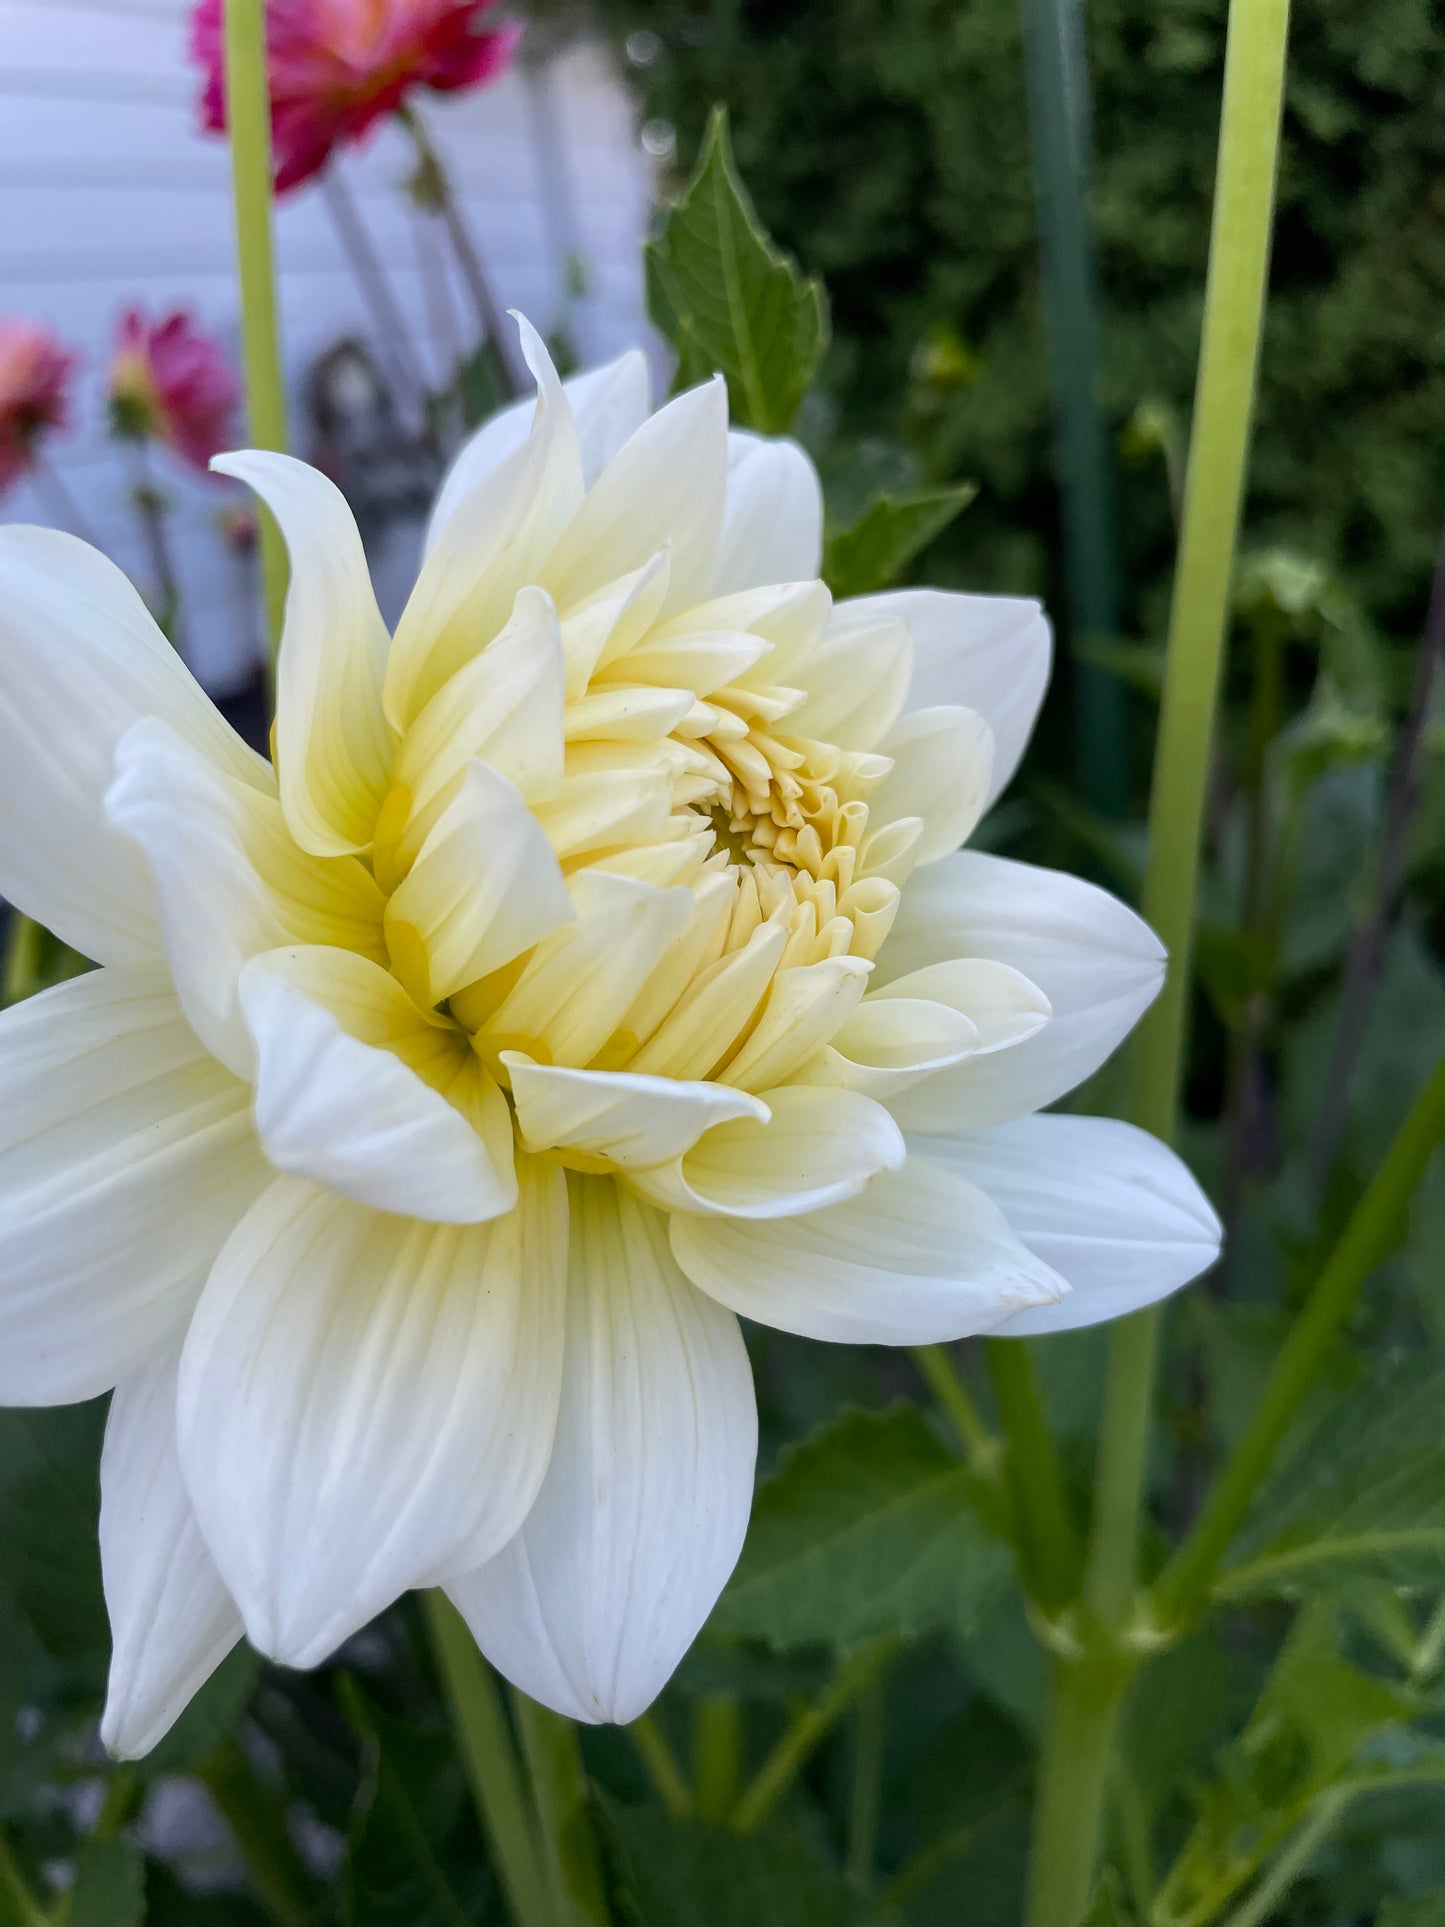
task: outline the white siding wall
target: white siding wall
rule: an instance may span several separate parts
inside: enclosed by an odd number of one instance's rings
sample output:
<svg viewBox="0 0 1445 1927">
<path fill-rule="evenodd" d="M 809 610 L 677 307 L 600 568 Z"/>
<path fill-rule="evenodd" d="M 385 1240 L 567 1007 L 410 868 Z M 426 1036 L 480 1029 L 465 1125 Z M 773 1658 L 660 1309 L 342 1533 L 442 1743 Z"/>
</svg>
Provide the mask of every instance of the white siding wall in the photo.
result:
<svg viewBox="0 0 1445 1927">
<path fill-rule="evenodd" d="M 196 130 L 197 75 L 186 59 L 187 0 L 0 0 L 0 311 L 47 322 L 82 358 L 73 431 L 50 442 L 51 457 L 95 537 L 124 568 L 145 579 L 120 452 L 106 440 L 100 391 L 115 317 L 134 300 L 153 310 L 183 304 L 234 347 L 237 321 L 226 146 Z M 522 308 L 545 332 L 566 314 L 584 360 L 603 359 L 640 338 L 644 327 L 639 250 L 651 192 L 648 165 L 636 141 L 629 102 L 599 48 L 575 44 L 531 76 L 516 68 L 494 87 L 454 101 L 423 96 L 423 112 L 450 166 L 502 306 Z M 248 679 L 257 643 L 243 576 L 216 534 L 216 511 L 236 495 L 165 463 L 194 668 L 218 692 Z M 278 207 L 277 234 L 284 354 L 293 384 L 317 354 L 345 333 L 375 333 L 320 193 L 308 185 Z M 342 166 L 428 373 L 446 361 L 423 276 L 424 223 L 397 185 L 410 165 L 406 139 L 389 124 Z M 36 485 L 23 484 L 0 503 L 0 520 L 60 520 Z M 568 312 L 564 255 L 574 245 L 584 261 L 587 292 Z M 470 311 L 453 277 L 450 304 L 463 327 Z M 542 128 L 560 130 L 558 146 L 543 152 Z"/>
</svg>

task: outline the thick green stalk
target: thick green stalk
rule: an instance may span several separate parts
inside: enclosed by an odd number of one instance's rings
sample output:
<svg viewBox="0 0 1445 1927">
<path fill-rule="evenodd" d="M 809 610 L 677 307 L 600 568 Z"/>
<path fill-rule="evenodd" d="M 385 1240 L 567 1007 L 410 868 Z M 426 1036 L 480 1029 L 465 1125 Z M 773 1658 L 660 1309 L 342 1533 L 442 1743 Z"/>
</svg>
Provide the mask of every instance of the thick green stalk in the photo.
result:
<svg viewBox="0 0 1445 1927">
<path fill-rule="evenodd" d="M 743 1762 L 742 1709 L 735 1694 L 710 1692 L 699 1699 L 694 1716 L 692 1753 L 697 1812 L 708 1825 L 725 1825 L 737 1803 L 741 1789 Z"/>
<path fill-rule="evenodd" d="M 272 174 L 270 104 L 266 54 L 265 0 L 225 0 L 226 92 L 242 317 L 242 341 L 251 443 L 258 448 L 285 451 L 287 444 L 285 393 L 279 346 L 272 227 Z M 273 651 L 280 639 L 288 571 L 286 553 L 278 527 L 265 507 L 259 509 L 260 547 L 269 633 Z"/>
<path fill-rule="evenodd" d="M 1376 1175 L 1352 1215 L 1274 1363 L 1264 1394 L 1194 1527 L 1154 1590 L 1154 1612 L 1165 1625 L 1186 1618 L 1206 1600 L 1219 1565 L 1331 1346 L 1352 1312 L 1365 1281 L 1396 1241 L 1409 1200 L 1436 1146 L 1445 1138 L 1445 1063 L 1443 1059 L 1415 1102 Z"/>
<path fill-rule="evenodd" d="M 752 1833 L 767 1817 L 809 1757 L 848 1706 L 857 1698 L 878 1674 L 896 1648 L 897 1640 L 890 1636 L 876 1640 L 861 1649 L 842 1667 L 833 1683 L 817 1701 L 793 1719 L 740 1800 L 732 1817 L 733 1830 L 743 1834 Z"/>
<path fill-rule="evenodd" d="M 1143 909 L 1170 953 L 1165 985 L 1136 1039 L 1132 1114 L 1136 1122 L 1167 1140 L 1173 1135 L 1179 1098 L 1206 781 L 1221 672 L 1263 318 L 1283 88 L 1289 0 L 1231 0 L 1215 198 L 1202 342 L 1154 777 Z M 1128 1676 L 1120 1672 L 1096 1695 L 1058 1681 L 1042 1767 L 1027 1927 L 1072 1927 L 1085 1910 L 1097 1860 L 1110 1741 Z M 1158 1314 L 1151 1311 L 1124 1322 L 1113 1341 L 1100 1443 L 1093 1536 L 1085 1584 L 1086 1602 L 1112 1639 L 1124 1633 L 1133 1602 L 1158 1345 Z"/>
<path fill-rule="evenodd" d="M 556 1927 L 541 1863 L 535 1823 L 502 1705 L 490 1672 L 463 1620 L 440 1591 L 429 1591 L 423 1597 L 431 1635 L 478 1814 L 516 1927 Z"/>
<path fill-rule="evenodd" d="M 0 1927 L 48 1927 L 49 1916 L 32 1895 L 4 1837 L 0 1834 Z"/>
<path fill-rule="evenodd" d="M 1018 1340 L 998 1339 L 986 1343 L 987 1364 L 1002 1420 L 1007 1449 L 1006 1470 L 1013 1500 L 1022 1570 L 1027 1589 L 1048 1612 L 1058 1611 L 1075 1595 L 1082 1562 L 1082 1550 L 1066 1497 L 1061 1473 L 1039 1394 L 1028 1346 Z"/>
<path fill-rule="evenodd" d="M 512 1695 L 513 1713 L 526 1757 L 537 1809 L 545 1875 L 552 1893 L 554 1927 L 609 1927 L 609 1914 L 597 1841 L 588 1804 L 587 1785 L 576 1725 L 514 1689 Z"/>
</svg>

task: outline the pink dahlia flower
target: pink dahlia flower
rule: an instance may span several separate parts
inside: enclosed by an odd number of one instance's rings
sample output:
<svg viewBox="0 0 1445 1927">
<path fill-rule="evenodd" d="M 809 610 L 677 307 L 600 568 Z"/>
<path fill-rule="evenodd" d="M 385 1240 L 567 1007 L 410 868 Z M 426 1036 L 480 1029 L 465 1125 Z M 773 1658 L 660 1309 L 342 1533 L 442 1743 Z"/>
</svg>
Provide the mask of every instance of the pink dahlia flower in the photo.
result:
<svg viewBox="0 0 1445 1927">
<path fill-rule="evenodd" d="M 180 310 L 151 322 L 137 309 L 130 309 L 120 318 L 109 376 L 109 399 L 112 422 L 117 434 L 139 439 L 152 436 L 204 471 L 212 457 L 234 441 L 235 417 L 240 398 L 239 383 L 228 357 L 215 340 L 200 331 L 187 314 Z"/>
<path fill-rule="evenodd" d="M 47 429 L 65 426 L 68 419 L 68 388 L 75 358 L 63 350 L 50 331 L 28 320 L 0 318 L 0 494 L 4 493 L 33 463 L 38 440 Z"/>
<path fill-rule="evenodd" d="M 520 27 L 482 28 L 482 17 L 493 10 L 494 0 L 267 0 L 267 21 L 274 160 L 278 193 L 297 186 L 320 170 L 336 146 L 362 140 L 379 120 L 396 110 L 414 87 L 450 93 L 489 82 L 506 69 L 520 34 Z M 207 131 L 226 129 L 223 61 L 223 0 L 199 0 L 192 18 L 191 51 L 206 74 L 200 116 Z"/>
</svg>

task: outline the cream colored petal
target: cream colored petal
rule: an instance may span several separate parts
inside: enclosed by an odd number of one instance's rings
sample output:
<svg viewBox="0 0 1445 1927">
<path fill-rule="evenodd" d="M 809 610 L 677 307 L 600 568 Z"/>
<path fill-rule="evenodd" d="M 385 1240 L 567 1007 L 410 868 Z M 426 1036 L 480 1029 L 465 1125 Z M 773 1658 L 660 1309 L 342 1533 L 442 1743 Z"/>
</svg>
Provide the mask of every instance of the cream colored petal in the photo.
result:
<svg viewBox="0 0 1445 1927">
<path fill-rule="evenodd" d="M 927 865 L 956 850 L 976 826 L 987 801 L 994 750 L 990 727 L 978 712 L 957 708 L 940 708 L 909 712 L 880 740 L 879 751 L 894 759 L 894 769 L 869 796 L 869 822 L 875 829 L 902 819 L 920 818 L 925 826 L 913 853 L 916 863 Z"/>
<path fill-rule="evenodd" d="M 441 526 L 397 627 L 387 671 L 384 698 L 387 717 L 403 733 L 456 671 L 478 654 L 503 627 L 521 587 L 546 581 L 542 569 L 560 534 L 576 513 L 585 493 L 575 424 L 544 344 L 526 322 L 521 323 L 523 351 L 539 386 L 536 410 L 528 439 L 475 484 Z"/>
<path fill-rule="evenodd" d="M 554 860 L 572 863 L 585 855 L 667 840 L 673 801 L 673 778 L 666 767 L 570 768 L 581 756 L 569 755 L 569 771 L 555 797 L 536 806 L 536 821 Z M 637 754 L 632 745 L 624 745 L 626 753 Z M 578 747 L 583 751 L 600 746 L 585 744 Z"/>
<path fill-rule="evenodd" d="M 806 1062 L 831 1041 L 857 1005 L 865 989 L 871 966 L 863 959 L 847 955 L 778 971 L 770 984 L 767 1001 L 756 1025 L 721 1073 L 728 1083 L 753 1092 L 788 1082 Z"/>
<path fill-rule="evenodd" d="M 928 999 L 968 1016 L 977 1031 L 975 1056 L 1018 1045 L 1037 1035 L 1052 1018 L 1052 1007 L 1047 997 L 1026 975 L 1007 964 L 985 958 L 959 958 L 931 965 L 899 977 L 875 990 L 868 1001 L 882 1003 L 892 999 Z"/>
<path fill-rule="evenodd" d="M 468 764 L 455 797 L 437 821 L 410 872 L 386 904 L 385 929 L 395 969 L 420 1005 L 437 1006 L 459 989 L 495 971 L 574 918 L 564 878 L 542 827 L 511 782 L 482 762 Z"/>
<path fill-rule="evenodd" d="M 727 487 L 722 534 L 710 591 L 714 595 L 819 577 L 822 559 L 823 497 L 817 471 L 801 446 L 789 438 L 770 439 L 734 429 L 729 435 Z"/>
<path fill-rule="evenodd" d="M 567 379 L 561 386 L 574 421 L 585 486 L 590 486 L 609 460 L 642 423 L 649 413 L 649 379 L 646 357 L 634 348 L 608 365 Z M 522 400 L 499 411 L 475 431 L 456 456 L 444 478 L 429 520 L 426 547 L 429 553 L 452 514 L 503 461 L 525 443 L 536 411 L 533 400 Z"/>
<path fill-rule="evenodd" d="M 113 1645 L 100 1739 L 114 1758 L 139 1759 L 157 1744 L 243 1634 L 242 1619 L 209 1554 L 182 1477 L 175 1433 L 179 1344 L 118 1384 L 108 1413 L 101 1463 L 100 1557 Z"/>
<path fill-rule="evenodd" d="M 276 798 L 224 775 L 165 724 L 148 718 L 132 727 L 116 751 L 116 776 L 104 802 L 110 821 L 143 851 L 154 877 L 168 964 L 187 1017 L 209 1050 L 239 1076 L 251 1075 L 252 1051 L 235 996 L 240 970 L 249 957 L 292 943 L 331 944 L 384 960 L 383 900 L 371 876 L 355 857 L 320 858 L 301 851 L 292 840 Z"/>
<path fill-rule="evenodd" d="M 444 1092 L 461 1077 L 485 1076 L 459 1033 L 430 1027 L 386 970 L 348 953 L 314 948 L 273 952 L 250 961 L 241 974 L 239 1003 L 255 1048 L 255 1120 L 262 1145 L 275 1168 L 376 1209 L 437 1223 L 474 1224 L 510 1211 L 517 1200 L 511 1141 L 500 1091 L 493 1096 L 494 1128 L 484 1136 Z"/>
<path fill-rule="evenodd" d="M 700 971 L 626 1067 L 639 1073 L 684 1078 L 707 1078 L 730 1057 L 762 1005 L 786 947 L 786 933 L 779 923 L 769 922 L 754 929 L 743 946 L 724 955 Z"/>
<path fill-rule="evenodd" d="M 531 1151 L 560 1148 L 601 1158 L 624 1168 L 648 1168 L 684 1154 L 708 1128 L 732 1118 L 750 1117 L 766 1123 L 769 1109 L 760 1100 L 720 1084 L 540 1065 L 518 1052 L 504 1052 L 501 1057 L 508 1070 L 522 1142 Z"/>
<path fill-rule="evenodd" d="M 569 609 L 560 623 L 566 670 L 566 688 L 569 702 L 583 698 L 598 667 L 629 651 L 652 625 L 667 593 L 671 572 L 670 554 L 664 549 L 650 558 L 641 568 L 628 572 Z"/>
<path fill-rule="evenodd" d="M 787 581 L 712 597 L 707 601 L 680 609 L 655 624 L 647 642 L 649 647 L 692 635 L 710 633 L 752 635 L 769 645 L 757 674 L 779 685 L 803 684 L 806 667 L 827 627 L 832 607 L 831 594 L 821 581 Z"/>
<path fill-rule="evenodd" d="M 911 971 L 961 958 L 990 958 L 1017 969 L 1044 994 L 1053 1013 L 1040 1033 L 1005 1050 L 974 1057 L 907 1093 L 894 1108 L 907 1129 L 949 1131 L 995 1125 L 1050 1104 L 1095 1071 L 1119 1044 L 1157 993 L 1164 975 L 1164 954 L 1153 932 L 1118 899 L 1076 877 L 991 856 L 964 851 L 923 870 L 911 878 L 891 934 L 879 955 L 875 984 L 891 984 Z"/>
<path fill-rule="evenodd" d="M 940 1002 L 902 997 L 889 1001 L 866 999 L 843 1023 L 828 1046 L 801 1073 L 807 1082 L 856 1090 L 883 1101 L 971 1055 L 979 1043 L 978 1029 L 967 1015 Z"/>
<path fill-rule="evenodd" d="M 64 533 L 16 526 L 0 529 L 0 895 L 87 956 L 106 964 L 161 955 L 154 889 L 141 853 L 107 821 L 103 805 L 121 736 L 142 716 L 160 716 L 196 746 L 196 752 L 242 783 L 269 782 L 269 768 L 241 742 L 193 680 L 122 572 L 89 546 Z"/>
<path fill-rule="evenodd" d="M 563 613 L 623 574 L 640 568 L 665 547 L 670 553 L 670 578 L 661 611 L 666 614 L 700 600 L 715 567 L 722 521 L 726 473 L 727 398 L 725 384 L 720 378 L 676 398 L 641 425 L 603 470 L 536 579 L 551 592 Z"/>
<path fill-rule="evenodd" d="M 0 1014 L 0 1404 L 45 1405 L 95 1397 L 163 1349 L 183 1327 L 218 1250 L 270 1177 L 251 1123 L 249 1089 L 209 1057 L 186 1022 L 161 963 L 111 966 L 64 983 Z"/>
<path fill-rule="evenodd" d="M 834 605 L 821 640 L 800 675 L 808 690 L 807 700 L 789 721 L 789 733 L 858 750 L 875 750 L 903 712 L 913 666 L 912 644 L 905 621 L 855 601 Z"/>
<path fill-rule="evenodd" d="M 184 1476 L 213 1557 L 259 1649 L 287 1665 L 313 1666 L 406 1590 L 483 1562 L 517 1532 L 539 1488 L 552 1446 L 560 1383 L 567 1235 L 565 1180 L 557 1167 L 523 1158 L 517 1209 L 483 1226 L 432 1226 L 374 1212 L 293 1179 L 278 1179 L 243 1222 L 216 1262 L 186 1339 L 180 1371 L 178 1431 Z"/>
<path fill-rule="evenodd" d="M 572 1258 L 567 1306 L 565 1384 L 554 1456 L 541 1492 L 520 1533 L 494 1560 L 446 1587 L 492 1664 L 533 1698 L 577 1720 L 631 1722 L 660 1691 L 712 1608 L 741 1550 L 751 1502 L 758 1431 L 750 1368 L 736 1320 L 690 1287 L 671 1258 L 663 1220 L 608 1179 L 573 1179 Z"/>
<path fill-rule="evenodd" d="M 759 1094 L 770 1115 L 766 1122 L 747 1117 L 710 1128 L 682 1157 L 654 1169 L 629 1173 L 629 1180 L 647 1199 L 667 1210 L 762 1219 L 791 1217 L 855 1195 L 879 1172 L 901 1168 L 905 1153 L 902 1137 L 884 1107 L 855 1092 L 792 1085 Z"/>
<path fill-rule="evenodd" d="M 290 577 L 278 664 L 275 748 L 282 804 L 291 833 L 301 848 L 321 857 L 369 850 L 390 778 L 396 740 L 381 706 L 390 637 L 376 604 L 362 542 L 348 504 L 334 484 L 316 470 L 283 454 L 244 451 L 215 457 L 211 468 L 249 484 L 273 511 L 290 552 Z"/>
<path fill-rule="evenodd" d="M 923 1344 L 947 1341 L 994 1329 L 1027 1307 L 1055 1304 L 1069 1287 L 1014 1236 L 1001 1212 L 979 1188 L 911 1154 L 904 1168 L 878 1176 L 853 1199 L 779 1222 L 752 1222 L 733 1217 L 674 1216 L 669 1227 L 674 1255 L 694 1285 L 744 1317 L 810 1338 L 847 1343 Z"/>
<path fill-rule="evenodd" d="M 694 897 L 685 887 L 662 890 L 626 877 L 586 868 L 569 885 L 576 921 L 540 943 L 515 984 L 490 1013 L 467 1001 L 473 994 L 465 991 L 453 1005 L 462 1021 L 482 1033 L 478 1041 L 489 1050 L 518 1049 L 542 1062 L 587 1065 L 616 1030 L 646 976 L 691 917 Z"/>
<path fill-rule="evenodd" d="M 736 631 L 702 630 L 662 637 L 649 633 L 636 647 L 609 660 L 606 675 L 615 680 L 689 690 L 696 696 L 705 696 L 733 682 L 771 652 L 764 638 Z"/>
</svg>

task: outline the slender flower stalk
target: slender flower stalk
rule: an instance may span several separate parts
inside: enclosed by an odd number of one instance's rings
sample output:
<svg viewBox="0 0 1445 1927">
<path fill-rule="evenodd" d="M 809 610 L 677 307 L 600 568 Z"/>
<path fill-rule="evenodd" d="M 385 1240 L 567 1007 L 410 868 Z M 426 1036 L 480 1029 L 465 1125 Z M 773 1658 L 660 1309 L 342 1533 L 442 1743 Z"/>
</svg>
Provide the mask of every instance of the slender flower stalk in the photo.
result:
<svg viewBox="0 0 1445 1927">
<path fill-rule="evenodd" d="M 321 177 L 321 190 L 332 222 L 351 267 L 359 290 L 371 313 L 379 348 L 396 389 L 415 418 L 425 425 L 428 384 L 412 344 L 412 334 L 400 311 L 382 263 L 374 247 L 352 193 L 339 167 L 333 163 Z"/>
<path fill-rule="evenodd" d="M 673 1819 L 687 1819 L 694 1809 L 692 1794 L 676 1755 L 657 1715 L 648 1711 L 631 1723 L 628 1732 L 659 1799 Z"/>
<path fill-rule="evenodd" d="M 526 1758 L 538 1817 L 544 1872 L 552 1898 L 553 1918 L 558 1927 L 609 1927 L 610 1918 L 597 1843 L 587 1803 L 586 1780 L 576 1725 L 514 1688 L 511 1696 L 514 1716 Z"/>
<path fill-rule="evenodd" d="M 135 470 L 130 493 L 151 575 L 156 619 L 166 637 L 183 656 L 180 620 L 181 614 L 180 588 L 170 539 L 168 502 L 151 473 L 143 443 L 133 449 Z"/>
<path fill-rule="evenodd" d="M 1164 990 L 1141 1026 L 1134 1055 L 1133 1118 L 1167 1141 L 1173 1136 L 1179 1099 L 1206 783 L 1222 662 L 1264 311 L 1287 43 L 1288 0 L 1231 0 L 1219 154 L 1201 354 L 1156 758 L 1143 908 L 1170 953 Z M 1058 1668 L 1043 1759 L 1026 1919 L 1028 1927 L 1073 1927 L 1086 1908 L 1098 1856 L 1108 1761 L 1129 1668 L 1108 1661 L 1102 1674 L 1087 1666 Z M 1083 1595 L 1089 1614 L 1105 1631 L 1105 1647 L 1117 1650 L 1132 1609 L 1158 1346 L 1158 1316 L 1149 1311 L 1122 1323 L 1112 1342 L 1101 1433 L 1093 1533 Z"/>
<path fill-rule="evenodd" d="M 288 439 L 274 272 L 270 109 L 266 61 L 265 0 L 225 0 L 225 87 L 230 141 L 242 314 L 243 356 L 251 439 L 258 448 L 284 452 Z M 270 510 L 260 507 L 260 542 L 268 631 L 273 652 L 279 643 L 284 613 L 288 568 L 285 546 Z"/>
<path fill-rule="evenodd" d="M 732 1818 L 733 1831 L 745 1835 L 757 1831 L 838 1719 L 877 1679 L 900 1642 L 888 1635 L 864 1645 L 846 1662 L 823 1695 L 793 1719 L 739 1801 Z"/>
</svg>

